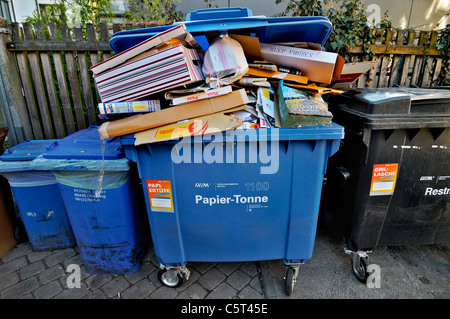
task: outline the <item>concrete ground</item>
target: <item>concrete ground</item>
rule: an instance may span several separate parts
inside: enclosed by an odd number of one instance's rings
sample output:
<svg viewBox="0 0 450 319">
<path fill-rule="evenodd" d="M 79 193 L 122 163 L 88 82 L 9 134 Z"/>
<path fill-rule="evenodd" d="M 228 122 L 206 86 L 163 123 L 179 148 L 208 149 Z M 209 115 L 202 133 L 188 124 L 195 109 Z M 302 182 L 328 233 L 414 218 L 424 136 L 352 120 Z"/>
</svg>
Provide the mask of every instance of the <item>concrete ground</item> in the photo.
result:
<svg viewBox="0 0 450 319">
<path fill-rule="evenodd" d="M 331 237 L 326 229 L 319 224 L 314 250 L 313 257 L 300 266 L 299 273 L 292 295 L 288 297 L 284 292 L 284 279 L 286 267 L 281 260 L 234 263 L 190 263 L 191 278 L 175 289 L 162 286 L 157 278 L 158 264 L 152 247 L 147 251 L 139 271 L 132 274 L 111 276 L 107 275 L 94 275 L 86 273 L 78 248 L 70 248 L 49 252 L 33 252 L 29 243 L 20 244 L 0 260 L 0 299 L 245 299 L 249 300 L 280 299 L 450 299 L 450 245 L 427 245 L 408 247 L 383 247 L 375 248 L 370 256 L 371 263 L 379 266 L 379 278 L 371 281 L 373 288 L 360 283 L 353 274 L 350 265 L 350 257 L 343 252 L 343 244 Z M 71 264 L 81 265 L 81 288 L 69 288 L 67 282 L 72 273 L 66 268 Z"/>
</svg>

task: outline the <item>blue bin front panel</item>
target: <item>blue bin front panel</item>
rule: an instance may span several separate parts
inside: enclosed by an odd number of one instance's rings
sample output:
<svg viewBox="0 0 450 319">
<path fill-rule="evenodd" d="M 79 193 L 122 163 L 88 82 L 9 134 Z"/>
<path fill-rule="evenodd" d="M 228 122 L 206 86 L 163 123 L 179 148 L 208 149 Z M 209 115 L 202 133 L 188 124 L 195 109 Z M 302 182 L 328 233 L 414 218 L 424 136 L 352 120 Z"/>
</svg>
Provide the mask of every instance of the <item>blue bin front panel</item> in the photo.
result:
<svg viewBox="0 0 450 319">
<path fill-rule="evenodd" d="M 269 167 L 268 163 L 257 162 L 251 163 L 248 156 L 259 151 L 255 141 L 234 144 L 234 164 L 225 161 L 231 150 L 220 143 L 216 150 L 222 149 L 223 162 L 217 161 L 211 164 L 205 163 L 200 157 L 200 163 L 195 163 L 194 154 L 191 163 L 184 162 L 177 164 L 172 161 L 173 143 L 158 143 L 139 146 L 126 146 L 126 151 L 136 157 L 145 195 L 152 237 L 157 257 L 163 265 L 182 265 L 187 262 L 240 261 L 282 259 L 288 262 L 300 262 L 312 257 L 324 171 L 332 146 L 339 140 L 293 141 L 279 141 L 279 150 L 278 168 L 274 174 L 261 174 L 261 167 Z M 173 200 L 173 211 L 152 209 L 148 186 L 159 181 L 165 182 L 169 181 Z M 237 149 L 243 145 L 245 149 L 247 158 L 246 163 L 237 163 Z M 195 148 L 205 149 L 205 145 L 198 143 L 191 146 L 191 154 L 195 153 Z M 271 142 L 267 147 L 271 150 Z"/>
<path fill-rule="evenodd" d="M 75 246 L 76 243 L 63 201 L 57 183 L 48 185 L 27 187 L 11 187 L 28 236 L 33 250 L 38 251 L 60 249 Z"/>
<path fill-rule="evenodd" d="M 66 205 L 69 218 L 73 228 L 74 234 L 88 273 L 101 274 L 122 274 L 136 272 L 140 267 L 140 261 L 142 254 L 141 230 L 139 224 L 136 198 L 131 186 L 131 182 L 129 181 L 122 186 L 114 189 L 104 190 L 96 198 L 94 190 L 81 189 L 59 184 L 62 196 Z"/>
</svg>

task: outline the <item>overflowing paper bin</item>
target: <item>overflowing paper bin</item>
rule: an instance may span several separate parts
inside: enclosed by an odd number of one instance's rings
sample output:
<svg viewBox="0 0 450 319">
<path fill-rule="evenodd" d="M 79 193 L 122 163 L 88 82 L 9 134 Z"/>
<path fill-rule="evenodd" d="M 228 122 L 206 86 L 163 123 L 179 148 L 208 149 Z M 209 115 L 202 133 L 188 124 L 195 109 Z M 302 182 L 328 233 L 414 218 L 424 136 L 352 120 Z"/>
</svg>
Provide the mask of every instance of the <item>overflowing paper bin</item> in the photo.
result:
<svg viewBox="0 0 450 319">
<path fill-rule="evenodd" d="M 330 159 L 327 174 L 327 182 L 322 196 L 321 217 L 335 235 L 347 241 L 346 252 L 352 255 L 352 264 L 356 276 L 362 281 L 367 280 L 368 251 L 377 246 L 397 246 L 442 243 L 448 243 L 450 239 L 450 167 L 449 163 L 450 149 L 450 90 L 441 90 L 410 88 L 384 88 L 380 89 L 355 89 L 329 100 L 329 106 L 334 115 L 334 121 L 345 127 L 345 138 L 339 151 Z"/>
<path fill-rule="evenodd" d="M 143 253 L 142 228 L 138 210 L 138 203 L 131 175 L 129 161 L 121 150 L 121 146 L 118 139 L 101 140 L 98 134 L 98 127 L 94 126 L 80 131 L 52 144 L 44 154 L 33 162 L 35 168 L 48 170 L 53 172 L 58 183 L 69 217 L 81 255 L 88 273 L 103 274 L 121 274 L 135 272 L 140 268 L 140 261 Z"/>
<path fill-rule="evenodd" d="M 322 127 L 235 131 L 187 139 L 135 146 L 134 135 L 122 136 L 121 141 L 128 157 L 137 163 L 145 197 L 152 237 L 157 257 L 162 266 L 160 277 L 167 286 L 178 286 L 189 273 L 185 266 L 187 262 L 223 262 L 283 259 L 287 266 L 287 291 L 291 291 L 298 265 L 312 257 L 323 177 L 328 158 L 336 151 L 343 136 L 343 128 L 335 124 Z"/>
<path fill-rule="evenodd" d="M 48 146 L 57 140 L 30 140 L 6 150 L 0 158 L 0 174 L 7 179 L 11 187 L 13 194 L 30 242 L 33 250 L 37 251 L 50 250 L 72 247 L 76 244 L 63 200 L 60 193 L 57 181 L 51 172 L 44 170 L 37 170 L 32 167 L 33 160 L 44 152 Z"/>
</svg>

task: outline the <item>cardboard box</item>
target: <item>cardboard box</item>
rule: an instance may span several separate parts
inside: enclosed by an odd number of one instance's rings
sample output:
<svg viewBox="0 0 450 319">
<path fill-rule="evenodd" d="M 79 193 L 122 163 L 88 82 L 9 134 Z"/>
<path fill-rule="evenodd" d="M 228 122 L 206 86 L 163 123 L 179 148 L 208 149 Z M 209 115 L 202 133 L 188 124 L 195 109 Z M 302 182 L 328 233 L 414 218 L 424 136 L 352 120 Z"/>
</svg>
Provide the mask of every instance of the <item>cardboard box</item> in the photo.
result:
<svg viewBox="0 0 450 319">
<path fill-rule="evenodd" d="M 333 78 L 333 88 L 337 88 L 344 89 L 350 88 L 352 83 L 356 81 L 360 76 L 368 71 L 372 68 L 376 68 L 378 61 L 365 61 L 363 62 L 349 63 L 345 63 L 342 70 L 340 78 Z"/>
<path fill-rule="evenodd" d="M 276 45 L 274 44 L 260 43 L 262 55 L 264 59 L 277 65 L 297 69 L 312 82 L 330 84 L 334 78 L 340 78 L 342 70 L 345 60 L 336 53 L 314 50 Z"/>
<path fill-rule="evenodd" d="M 195 136 L 224 131 L 235 128 L 243 124 L 242 120 L 235 116 L 224 114 L 245 109 L 245 105 L 232 109 L 224 113 L 217 113 L 184 121 L 136 133 L 135 136 L 135 146 L 139 145 L 176 139 L 187 136 Z"/>
<path fill-rule="evenodd" d="M 99 133 L 102 139 L 133 133 L 173 123 L 183 120 L 190 119 L 228 110 L 238 106 L 243 105 L 250 102 L 244 89 L 241 89 L 225 95 L 198 101 L 172 107 L 155 112 L 144 114 L 135 115 L 130 117 L 102 124 L 99 128 Z"/>
</svg>

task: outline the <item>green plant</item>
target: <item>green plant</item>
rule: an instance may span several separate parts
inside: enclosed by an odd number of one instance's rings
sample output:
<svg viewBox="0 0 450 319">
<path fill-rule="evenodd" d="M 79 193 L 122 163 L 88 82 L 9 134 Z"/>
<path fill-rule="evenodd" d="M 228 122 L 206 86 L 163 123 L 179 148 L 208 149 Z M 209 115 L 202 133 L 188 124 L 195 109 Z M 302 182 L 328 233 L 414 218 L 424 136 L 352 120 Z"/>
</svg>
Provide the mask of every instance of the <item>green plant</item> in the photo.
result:
<svg viewBox="0 0 450 319">
<path fill-rule="evenodd" d="M 57 24 L 66 23 L 80 23 L 84 25 L 87 23 L 91 23 L 95 25 L 102 22 L 111 22 L 114 15 L 113 11 L 111 9 L 112 0 L 53 0 L 53 3 L 49 4 L 41 5 L 40 10 L 35 10 L 31 16 L 27 17 L 25 21 L 31 23 L 40 22 L 44 23 L 53 22 Z"/>
<path fill-rule="evenodd" d="M 436 49 L 441 50 L 443 57 L 442 65 L 438 80 L 438 85 L 450 85 L 450 65 L 449 61 L 450 51 L 450 25 L 447 25 L 445 29 L 440 30 L 440 34 L 437 42 L 435 45 Z"/>
<path fill-rule="evenodd" d="M 287 3 L 286 10 L 280 15 L 285 16 L 289 14 L 293 16 L 299 16 L 306 15 L 308 16 L 315 15 L 327 17 L 333 25 L 333 31 L 325 44 L 325 50 L 332 52 L 336 52 L 345 58 L 348 63 L 354 57 L 348 53 L 348 48 L 356 46 L 362 46 L 365 59 L 369 60 L 373 57 L 373 53 L 370 49 L 370 44 L 374 44 L 377 37 L 381 35 L 379 30 L 385 30 L 391 28 L 392 24 L 389 19 L 387 12 L 382 17 L 378 28 L 369 26 L 365 8 L 362 5 L 360 0 L 342 0 L 338 1 L 324 0 L 276 0 L 276 4 L 283 2 Z"/>
<path fill-rule="evenodd" d="M 179 21 L 184 19 L 184 15 L 181 11 L 177 11 L 175 2 L 179 2 L 182 0 L 130 0 L 128 3 L 128 12 L 124 16 L 125 19 L 130 22 L 155 21 L 159 21 L 172 22 Z"/>
</svg>

